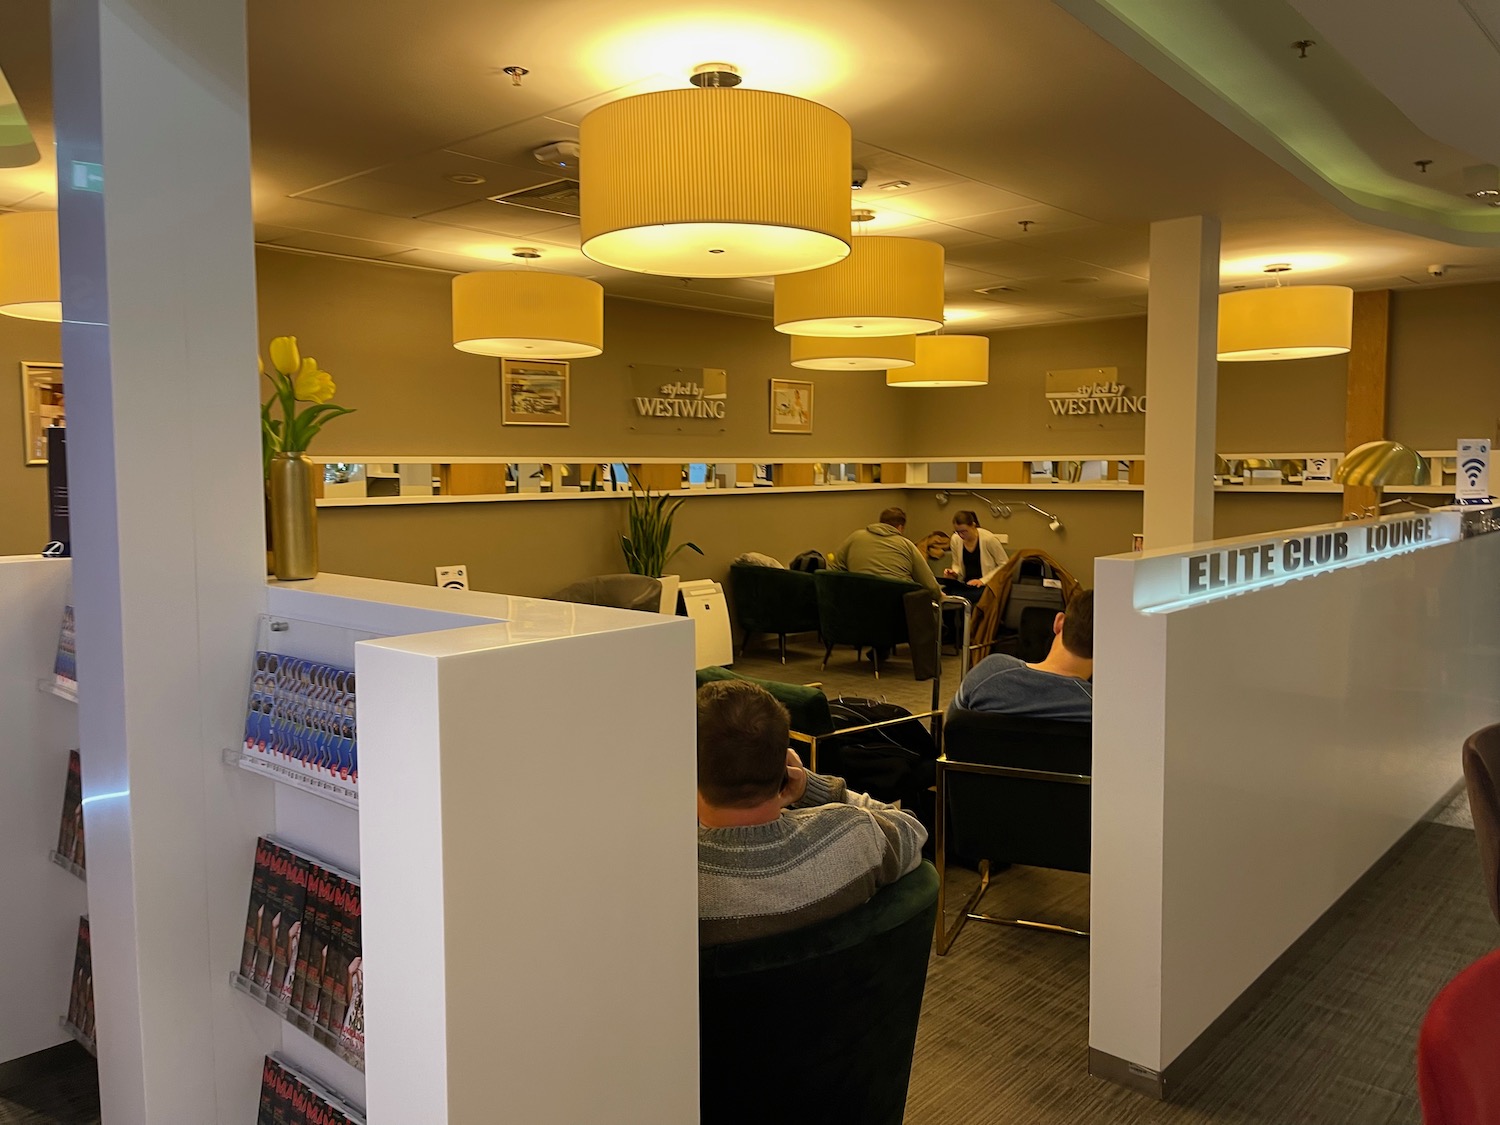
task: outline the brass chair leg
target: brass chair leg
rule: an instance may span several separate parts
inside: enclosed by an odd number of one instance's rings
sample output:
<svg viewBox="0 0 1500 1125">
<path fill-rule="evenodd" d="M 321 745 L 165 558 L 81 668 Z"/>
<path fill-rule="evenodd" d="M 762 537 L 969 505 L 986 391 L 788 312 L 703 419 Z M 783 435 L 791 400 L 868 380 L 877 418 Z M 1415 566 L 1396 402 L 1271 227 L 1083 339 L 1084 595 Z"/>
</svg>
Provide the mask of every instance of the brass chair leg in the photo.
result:
<svg viewBox="0 0 1500 1125">
<path fill-rule="evenodd" d="M 786 634 L 782 632 L 779 636 L 780 660 L 781 664 L 786 665 Z"/>
<path fill-rule="evenodd" d="M 937 954 L 945 956 L 970 918 L 983 917 L 971 913 L 990 888 L 990 862 L 984 859 L 979 866 L 980 882 L 963 905 L 951 930 L 947 928 L 945 889 L 945 870 L 939 868 L 940 886 L 939 907 L 935 945 Z"/>
</svg>

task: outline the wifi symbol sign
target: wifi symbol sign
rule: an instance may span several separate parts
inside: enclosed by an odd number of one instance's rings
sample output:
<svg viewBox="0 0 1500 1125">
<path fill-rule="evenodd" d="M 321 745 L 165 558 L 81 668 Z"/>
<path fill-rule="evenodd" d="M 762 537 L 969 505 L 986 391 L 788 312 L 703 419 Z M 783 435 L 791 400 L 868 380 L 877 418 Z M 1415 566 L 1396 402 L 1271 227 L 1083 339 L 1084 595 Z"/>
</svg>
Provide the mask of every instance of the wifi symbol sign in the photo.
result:
<svg viewBox="0 0 1500 1125">
<path fill-rule="evenodd" d="M 1477 485 L 1486 468 L 1486 463 L 1483 458 L 1472 457 L 1463 461 L 1460 466 L 1468 481 L 1469 486 L 1473 487 Z"/>
</svg>

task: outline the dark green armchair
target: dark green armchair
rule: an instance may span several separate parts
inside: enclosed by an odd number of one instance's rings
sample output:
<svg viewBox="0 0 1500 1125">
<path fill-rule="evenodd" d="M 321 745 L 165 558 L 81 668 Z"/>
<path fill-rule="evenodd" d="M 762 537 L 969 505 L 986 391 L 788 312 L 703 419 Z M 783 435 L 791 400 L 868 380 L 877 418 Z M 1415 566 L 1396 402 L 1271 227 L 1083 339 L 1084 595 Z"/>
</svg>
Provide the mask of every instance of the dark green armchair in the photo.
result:
<svg viewBox="0 0 1500 1125">
<path fill-rule="evenodd" d="M 825 644 L 824 668 L 836 644 L 846 644 L 873 649 L 875 676 L 879 677 L 881 654 L 908 640 L 908 629 L 904 598 L 910 591 L 924 589 L 920 585 L 877 576 L 829 569 L 817 571 L 812 575 L 816 589 L 820 632 Z"/>
<path fill-rule="evenodd" d="M 863 1125 L 898 1125 L 902 1122 L 938 904 L 938 879 L 932 864 L 926 862 L 849 913 L 790 933 L 700 950 L 700 1125 L 825 1125 L 833 1120 Z"/>
<path fill-rule="evenodd" d="M 817 631 L 819 626 L 818 608 L 812 573 L 737 563 L 729 567 L 730 594 L 741 635 L 741 652 L 747 646 L 751 638 L 760 634 L 776 634 L 779 640 L 781 663 L 786 663 L 786 639 L 789 634 Z"/>
<path fill-rule="evenodd" d="M 745 680 L 765 689 L 788 709 L 793 746 L 808 768 L 817 769 L 816 749 L 818 740 L 833 734 L 834 725 L 827 697 L 818 685 L 799 685 L 744 676 L 721 667 L 711 666 L 696 671 L 696 686 L 700 687 L 709 682 L 732 679 Z"/>
</svg>

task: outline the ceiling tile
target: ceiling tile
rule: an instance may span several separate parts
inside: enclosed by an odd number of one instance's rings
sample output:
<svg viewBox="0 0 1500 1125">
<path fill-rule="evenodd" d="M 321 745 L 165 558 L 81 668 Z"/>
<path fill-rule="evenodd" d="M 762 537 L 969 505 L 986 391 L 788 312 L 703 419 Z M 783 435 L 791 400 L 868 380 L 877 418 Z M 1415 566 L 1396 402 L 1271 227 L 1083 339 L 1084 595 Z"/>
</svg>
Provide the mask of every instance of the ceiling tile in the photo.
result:
<svg viewBox="0 0 1500 1125">
<path fill-rule="evenodd" d="M 855 138 L 852 150 L 853 164 L 866 168 L 868 173 L 867 186 L 859 193 L 861 197 L 891 200 L 908 197 L 934 188 L 960 184 L 965 182 L 962 176 L 930 164 L 862 142 Z M 883 190 L 880 185 L 901 180 L 909 181 L 909 187 L 893 190 Z M 879 206 L 868 202 L 865 206 Z"/>
<path fill-rule="evenodd" d="M 577 220 L 551 213 L 537 211 L 513 205 L 485 200 L 423 214 L 420 218 L 423 222 L 463 228 L 506 237 L 527 237 L 545 232 L 566 230 L 572 232 L 576 245 Z"/>
<path fill-rule="evenodd" d="M 384 259 L 405 253 L 409 250 L 409 246 L 365 239 L 300 231 L 293 231 L 271 241 L 267 244 L 322 253 L 353 257 Z"/>
<path fill-rule="evenodd" d="M 1071 259 L 1033 249 L 1019 242 L 998 241 L 968 245 L 951 251 L 948 256 L 950 263 L 1011 279 L 1073 276 L 1079 273 L 1079 264 Z"/>
<path fill-rule="evenodd" d="M 1019 207 L 950 220 L 953 225 L 981 234 L 1004 238 L 1030 238 L 1037 235 L 1089 229 L 1103 229 L 1103 225 L 1093 220 L 1050 206 L 1035 203 Z M 1023 228 L 1022 222 L 1032 224 Z"/>
<path fill-rule="evenodd" d="M 558 171 L 538 165 L 517 168 L 447 150 L 436 150 L 335 182 L 292 194 L 296 197 L 394 216 L 408 218 L 539 185 L 558 178 Z M 447 178 L 454 175 L 482 177 L 478 184 L 457 184 Z"/>
<path fill-rule="evenodd" d="M 559 141 L 579 139 L 577 126 L 551 116 L 543 115 L 449 143 L 446 147 L 451 151 L 510 166 L 517 169 L 542 168 L 531 155 L 537 148 Z M 558 173 L 556 169 L 550 169 L 548 178 L 555 178 Z"/>
<path fill-rule="evenodd" d="M 973 181 L 963 181 L 941 187 L 900 193 L 898 206 L 905 212 L 929 219 L 951 223 L 963 217 L 1034 206 L 1034 201 L 1019 195 Z"/>
</svg>

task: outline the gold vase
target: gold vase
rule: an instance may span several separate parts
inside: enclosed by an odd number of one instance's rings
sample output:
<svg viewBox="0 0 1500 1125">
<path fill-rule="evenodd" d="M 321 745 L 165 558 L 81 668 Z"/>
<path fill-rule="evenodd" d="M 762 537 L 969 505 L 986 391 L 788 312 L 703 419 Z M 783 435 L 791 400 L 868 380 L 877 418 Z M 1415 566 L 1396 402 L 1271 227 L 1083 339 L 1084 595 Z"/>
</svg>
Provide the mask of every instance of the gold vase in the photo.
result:
<svg viewBox="0 0 1500 1125">
<path fill-rule="evenodd" d="M 318 559 L 314 494 L 314 473 L 320 469 L 301 452 L 285 452 L 274 455 L 270 463 L 269 490 L 271 513 L 271 547 L 274 558 L 274 574 L 278 580 L 299 580 L 314 578 L 318 571 Z"/>
</svg>

